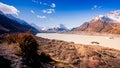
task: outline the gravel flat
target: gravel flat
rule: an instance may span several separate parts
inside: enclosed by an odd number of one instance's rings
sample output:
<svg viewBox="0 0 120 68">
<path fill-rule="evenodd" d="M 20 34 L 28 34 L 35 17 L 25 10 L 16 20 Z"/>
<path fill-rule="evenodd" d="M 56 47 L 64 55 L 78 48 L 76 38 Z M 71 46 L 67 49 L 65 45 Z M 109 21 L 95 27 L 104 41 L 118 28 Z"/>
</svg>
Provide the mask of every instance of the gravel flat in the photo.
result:
<svg viewBox="0 0 120 68">
<path fill-rule="evenodd" d="M 52 33 L 39 33 L 35 36 L 46 38 L 51 39 L 61 40 L 69 42 L 73 42 L 77 44 L 81 44 L 92 45 L 98 45 L 111 48 L 118 49 L 120 50 L 120 37 L 112 36 L 104 36 L 90 35 L 84 35 L 70 34 L 66 34 Z"/>
</svg>

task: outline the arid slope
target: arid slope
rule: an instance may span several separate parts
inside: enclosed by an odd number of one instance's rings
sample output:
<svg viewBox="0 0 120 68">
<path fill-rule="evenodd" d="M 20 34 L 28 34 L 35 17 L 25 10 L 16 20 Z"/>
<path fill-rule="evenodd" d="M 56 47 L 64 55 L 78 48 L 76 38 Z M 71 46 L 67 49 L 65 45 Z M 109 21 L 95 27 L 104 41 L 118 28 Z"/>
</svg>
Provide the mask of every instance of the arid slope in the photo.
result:
<svg viewBox="0 0 120 68">
<path fill-rule="evenodd" d="M 51 40 L 42 38 L 34 37 L 33 35 L 27 34 L 15 34 L 11 35 L 7 35 L 6 39 L 3 41 L 2 39 L 1 42 L 2 42 L 0 46 L 0 66 L 4 66 L 4 68 L 7 64 L 8 68 L 12 67 L 13 68 L 19 67 L 17 68 L 49 68 L 47 67 L 52 68 L 120 68 L 120 51 L 118 50 L 107 48 L 99 46 L 92 46 L 79 44 L 75 44 L 72 42 L 67 42 L 55 40 Z M 37 46 L 37 51 L 36 49 Z"/>
</svg>

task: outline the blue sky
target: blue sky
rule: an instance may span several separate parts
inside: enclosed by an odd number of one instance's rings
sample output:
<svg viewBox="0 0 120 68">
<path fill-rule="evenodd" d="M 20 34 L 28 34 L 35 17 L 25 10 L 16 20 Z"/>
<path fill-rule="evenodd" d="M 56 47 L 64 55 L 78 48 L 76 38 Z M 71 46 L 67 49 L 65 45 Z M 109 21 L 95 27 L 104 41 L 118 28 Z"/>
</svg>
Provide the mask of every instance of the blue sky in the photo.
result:
<svg viewBox="0 0 120 68">
<path fill-rule="evenodd" d="M 6 5 L 14 7 L 16 9 L 16 13 L 12 13 L 12 10 L 11 13 L 12 14 L 17 17 L 26 21 L 29 23 L 33 23 L 39 26 L 47 27 L 51 27 L 59 24 L 63 24 L 70 28 L 79 26 L 83 23 L 87 21 L 89 21 L 93 18 L 101 14 L 105 14 L 109 12 L 115 10 L 119 10 L 120 8 L 120 4 L 119 6 L 120 0 L 0 0 L 0 2 Z"/>
</svg>

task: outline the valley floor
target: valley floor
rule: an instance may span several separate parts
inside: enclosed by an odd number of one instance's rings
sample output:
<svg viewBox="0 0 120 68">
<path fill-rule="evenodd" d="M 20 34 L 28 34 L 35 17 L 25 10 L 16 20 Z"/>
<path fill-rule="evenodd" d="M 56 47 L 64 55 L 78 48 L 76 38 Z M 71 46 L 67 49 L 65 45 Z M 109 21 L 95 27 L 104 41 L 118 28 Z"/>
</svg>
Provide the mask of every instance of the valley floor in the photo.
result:
<svg viewBox="0 0 120 68">
<path fill-rule="evenodd" d="M 97 34 L 98 35 L 86 35 L 80 34 L 82 35 L 78 34 L 80 35 L 76 34 L 65 34 L 51 33 L 39 33 L 35 36 L 46 38 L 51 39 L 61 40 L 69 42 L 73 42 L 77 44 L 81 44 L 92 45 L 98 45 L 106 47 L 114 48 L 115 49 L 119 49 L 120 51 L 120 45 L 119 47 L 120 41 L 120 37 L 119 36 L 107 35 L 101 35 L 101 36 Z"/>
</svg>

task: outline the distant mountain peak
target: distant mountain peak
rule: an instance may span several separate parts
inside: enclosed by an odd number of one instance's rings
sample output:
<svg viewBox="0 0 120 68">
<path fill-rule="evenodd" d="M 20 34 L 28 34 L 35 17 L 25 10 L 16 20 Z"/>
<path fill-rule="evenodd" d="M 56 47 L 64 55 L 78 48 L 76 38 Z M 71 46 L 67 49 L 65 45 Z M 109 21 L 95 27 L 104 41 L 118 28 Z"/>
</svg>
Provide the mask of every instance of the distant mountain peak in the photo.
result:
<svg viewBox="0 0 120 68">
<path fill-rule="evenodd" d="M 56 27 L 56 25 L 52 28 L 56 29 L 61 29 L 65 30 L 68 29 L 64 24 L 60 24 L 58 25 Z"/>
<path fill-rule="evenodd" d="M 69 29 L 63 24 L 58 24 L 60 25 L 56 25 L 50 28 L 45 27 L 41 29 L 44 31 L 51 32 L 55 32 L 64 31 L 68 31 Z"/>
</svg>

